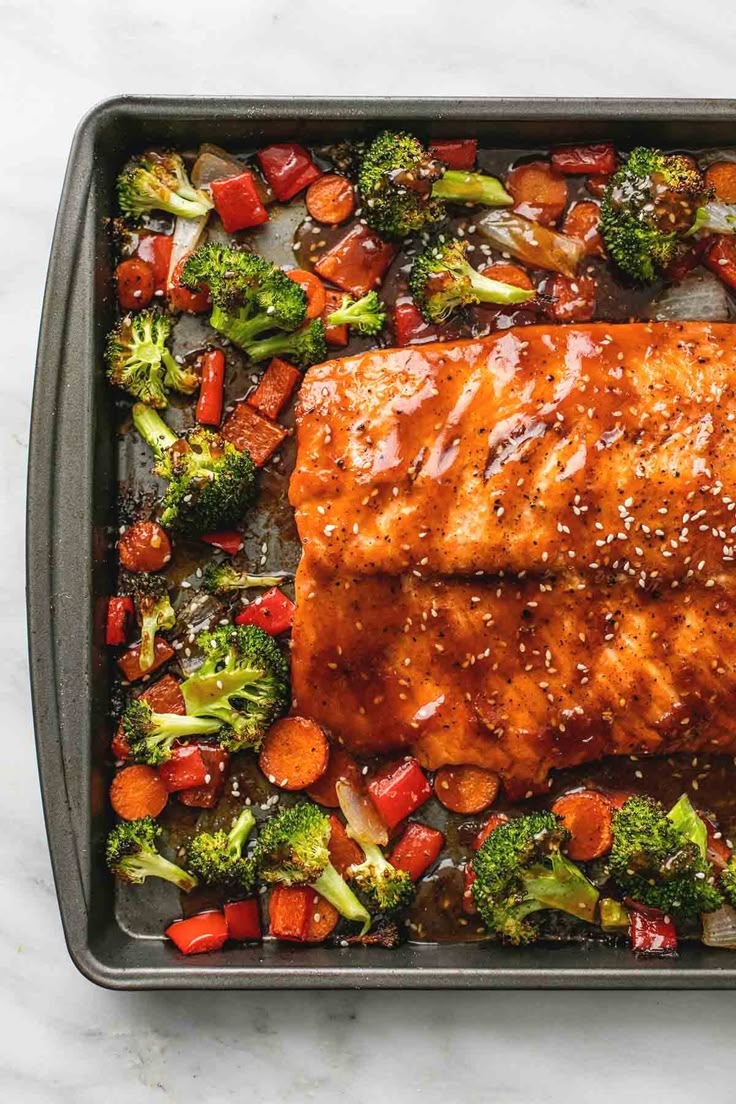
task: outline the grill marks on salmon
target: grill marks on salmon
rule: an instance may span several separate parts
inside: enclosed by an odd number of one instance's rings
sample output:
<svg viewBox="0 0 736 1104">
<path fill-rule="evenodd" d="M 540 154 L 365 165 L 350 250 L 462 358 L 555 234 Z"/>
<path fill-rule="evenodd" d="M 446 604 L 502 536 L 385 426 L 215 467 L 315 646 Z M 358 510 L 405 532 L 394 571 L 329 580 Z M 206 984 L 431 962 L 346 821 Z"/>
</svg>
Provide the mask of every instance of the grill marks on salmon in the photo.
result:
<svg viewBox="0 0 736 1104">
<path fill-rule="evenodd" d="M 736 750 L 734 710 L 736 574 L 731 566 L 736 542 L 736 508 L 729 492 L 736 486 L 735 327 L 684 323 L 525 328 L 478 341 L 374 352 L 309 369 L 302 389 L 298 416 L 299 456 L 290 491 L 305 552 L 298 572 L 292 672 L 298 709 L 326 725 L 359 755 L 412 750 L 426 767 L 470 762 L 499 772 L 512 798 L 545 789 L 549 771 L 611 755 Z"/>
</svg>

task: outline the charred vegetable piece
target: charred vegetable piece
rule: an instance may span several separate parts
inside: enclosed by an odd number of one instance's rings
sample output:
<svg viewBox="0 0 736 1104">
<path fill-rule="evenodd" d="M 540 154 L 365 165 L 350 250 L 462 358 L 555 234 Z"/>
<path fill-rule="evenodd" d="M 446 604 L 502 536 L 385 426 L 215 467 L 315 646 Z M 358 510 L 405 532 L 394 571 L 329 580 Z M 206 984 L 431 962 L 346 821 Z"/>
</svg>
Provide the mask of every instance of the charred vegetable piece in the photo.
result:
<svg viewBox="0 0 736 1104">
<path fill-rule="evenodd" d="M 221 829 L 213 833 L 199 831 L 190 842 L 187 853 L 188 864 L 204 883 L 228 890 L 252 890 L 255 880 L 254 864 L 242 855 L 243 848 L 255 824 L 255 819 L 250 809 L 244 808 L 228 833 Z"/>
<path fill-rule="evenodd" d="M 133 158 L 127 164 L 118 178 L 117 187 L 119 205 L 125 216 L 135 219 L 153 210 L 166 211 L 176 216 L 191 219 L 207 214 L 213 205 L 206 192 L 196 189 L 191 185 L 182 158 L 176 153 L 158 153 L 152 151 Z"/>
<path fill-rule="evenodd" d="M 198 375 L 177 363 L 166 344 L 171 334 L 171 319 L 153 308 L 123 318 L 108 336 L 106 357 L 110 381 L 136 398 L 158 409 L 168 406 L 167 392 L 173 390 L 192 395 L 199 385 Z"/>
<path fill-rule="evenodd" d="M 122 880 L 137 884 L 143 883 L 147 877 L 158 877 L 170 882 L 185 892 L 189 892 L 198 885 L 197 878 L 160 855 L 157 849 L 157 840 L 162 830 L 151 817 L 146 817 L 119 824 L 109 833 L 106 849 L 106 860 L 111 871 Z"/>
</svg>

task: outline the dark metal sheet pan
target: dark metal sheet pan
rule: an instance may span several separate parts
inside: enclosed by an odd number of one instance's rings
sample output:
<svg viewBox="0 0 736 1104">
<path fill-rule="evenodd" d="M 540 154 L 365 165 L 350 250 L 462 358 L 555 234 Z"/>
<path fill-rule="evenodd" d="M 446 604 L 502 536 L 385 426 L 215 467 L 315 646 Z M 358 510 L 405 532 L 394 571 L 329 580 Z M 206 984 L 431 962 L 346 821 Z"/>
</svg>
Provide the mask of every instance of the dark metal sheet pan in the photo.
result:
<svg viewBox="0 0 736 1104">
<path fill-rule="evenodd" d="M 597 944 L 573 943 L 517 949 L 481 944 L 406 945 L 394 951 L 369 948 L 293 948 L 278 944 L 241 948 L 202 958 L 183 959 L 162 939 L 131 934 L 116 917 L 111 880 L 102 861 L 102 842 L 107 826 L 109 660 L 102 645 L 105 598 L 111 582 L 110 529 L 116 487 L 113 406 L 100 366 L 103 336 L 112 316 L 110 247 L 105 221 L 111 212 L 115 173 L 127 154 L 153 144 L 189 147 L 206 140 L 235 148 L 296 137 L 308 143 L 368 134 L 385 123 L 415 125 L 437 137 L 478 136 L 484 146 L 531 148 L 607 136 L 626 148 L 643 141 L 674 147 L 736 146 L 736 101 L 606 100 L 289 99 L 121 98 L 97 105 L 80 123 L 71 151 L 51 253 L 37 359 L 29 469 L 27 554 L 29 639 L 38 760 L 50 849 L 66 940 L 73 962 L 93 982 L 115 988 L 726 988 L 736 986 L 736 957 L 697 945 L 686 945 L 677 960 L 637 961 L 628 950 Z"/>
</svg>

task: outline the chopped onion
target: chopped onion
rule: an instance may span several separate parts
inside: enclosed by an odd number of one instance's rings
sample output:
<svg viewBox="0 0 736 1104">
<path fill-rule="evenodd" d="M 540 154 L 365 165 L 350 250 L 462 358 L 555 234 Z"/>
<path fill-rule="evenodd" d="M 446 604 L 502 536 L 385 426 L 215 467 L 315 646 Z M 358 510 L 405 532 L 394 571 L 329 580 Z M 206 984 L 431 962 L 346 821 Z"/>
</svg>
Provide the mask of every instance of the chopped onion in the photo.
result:
<svg viewBox="0 0 736 1104">
<path fill-rule="evenodd" d="M 690 236 L 706 230 L 709 233 L 730 235 L 736 233 L 736 205 L 723 202 L 710 202 L 697 209 L 695 220 L 687 236 Z"/>
<path fill-rule="evenodd" d="M 203 631 L 216 628 L 226 615 L 225 607 L 213 596 L 202 590 L 182 591 L 187 596 L 177 610 L 177 618 L 172 637 L 178 661 L 185 676 L 189 676 L 202 664 L 202 654 L 196 646 L 192 638 Z"/>
<path fill-rule="evenodd" d="M 504 251 L 534 267 L 550 270 L 573 277 L 584 255 L 585 247 L 583 243 L 549 229 L 512 212 L 504 210 L 492 210 L 475 220 L 479 232 L 497 249 Z"/>
<path fill-rule="evenodd" d="M 336 782 L 336 791 L 341 809 L 349 825 L 357 836 L 366 843 L 385 845 L 388 841 L 388 834 L 387 829 L 370 797 L 361 789 L 345 779 L 341 779 Z"/>
<path fill-rule="evenodd" d="M 200 149 L 198 157 L 192 169 L 191 178 L 193 184 L 197 189 L 209 184 L 215 180 L 227 178 L 242 174 L 246 168 L 245 164 L 218 147 L 210 145 L 203 145 Z"/>
<path fill-rule="evenodd" d="M 729 296 L 724 285 L 715 274 L 706 272 L 695 272 L 690 274 L 680 283 L 667 288 L 661 295 L 650 304 L 647 313 L 649 318 L 659 321 L 727 321 L 731 313 Z"/>
<path fill-rule="evenodd" d="M 716 911 L 702 915 L 702 941 L 706 946 L 721 948 L 736 948 L 736 911 L 729 904 L 725 904 Z"/>
<path fill-rule="evenodd" d="M 204 232 L 210 212 L 207 213 L 195 219 L 177 217 L 174 230 L 171 257 L 167 281 L 167 286 L 171 284 L 173 274 L 180 260 L 194 250 L 198 244 Z"/>
</svg>

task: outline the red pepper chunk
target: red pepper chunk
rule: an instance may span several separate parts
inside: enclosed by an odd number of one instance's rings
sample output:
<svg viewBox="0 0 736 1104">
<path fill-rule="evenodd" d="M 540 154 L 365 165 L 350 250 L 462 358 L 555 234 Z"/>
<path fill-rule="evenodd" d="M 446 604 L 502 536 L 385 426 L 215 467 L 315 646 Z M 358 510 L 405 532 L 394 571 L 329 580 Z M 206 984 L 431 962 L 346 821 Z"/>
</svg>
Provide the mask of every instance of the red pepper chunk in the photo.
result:
<svg viewBox="0 0 736 1104">
<path fill-rule="evenodd" d="M 379 286 L 396 252 L 396 246 L 385 242 L 366 226 L 357 223 L 319 259 L 314 267 L 320 277 L 359 298 Z"/>
<path fill-rule="evenodd" d="M 195 745 L 186 745 L 173 748 L 170 759 L 159 766 L 158 770 L 161 780 L 169 793 L 175 792 L 205 785 L 208 771 L 199 747 Z"/>
<path fill-rule="evenodd" d="M 235 623 L 239 625 L 254 625 L 273 635 L 278 635 L 291 628 L 295 606 L 293 602 L 277 587 L 273 587 L 254 600 L 239 614 L 235 618 Z"/>
<path fill-rule="evenodd" d="M 596 144 L 567 147 L 560 147 L 552 152 L 551 161 L 553 168 L 558 172 L 570 175 L 579 174 L 610 175 L 616 171 L 616 155 L 614 146 L 609 143 Z"/>
<path fill-rule="evenodd" d="M 185 955 L 203 953 L 221 949 L 228 937 L 228 928 L 224 914 L 217 911 L 210 911 L 183 920 L 175 921 L 164 932 L 175 944 L 180 952 Z"/>
<path fill-rule="evenodd" d="M 198 747 L 206 768 L 205 778 L 202 784 L 183 790 L 177 791 L 177 799 L 183 804 L 189 807 L 202 808 L 213 808 L 217 805 L 224 788 L 226 775 L 230 757 L 228 752 L 217 746 L 201 744 Z"/>
<path fill-rule="evenodd" d="M 467 139 L 465 140 L 441 140 L 430 142 L 428 147 L 430 156 L 443 162 L 450 170 L 471 170 L 474 166 L 476 160 L 478 143 L 476 139 Z"/>
<path fill-rule="evenodd" d="M 287 436 L 287 431 L 283 426 L 264 417 L 245 402 L 239 402 L 222 425 L 222 436 L 240 451 L 248 451 L 256 467 L 263 466 Z"/>
<path fill-rule="evenodd" d="M 408 873 L 415 883 L 437 859 L 444 845 L 444 836 L 440 831 L 417 822 L 411 822 L 395 846 L 390 856 L 390 861 L 393 866 Z"/>
<path fill-rule="evenodd" d="M 112 646 L 118 646 L 126 643 L 129 629 L 135 613 L 133 599 L 129 596 L 112 596 L 108 600 L 106 631 L 106 644 Z"/>
<path fill-rule="evenodd" d="M 736 247 L 732 238 L 724 236 L 717 236 L 705 255 L 704 264 L 712 271 L 730 288 L 736 288 Z"/>
<path fill-rule="evenodd" d="M 211 187 L 214 205 L 226 231 L 230 233 L 260 225 L 269 220 L 268 212 L 261 201 L 252 173 L 247 171 L 235 176 L 213 181 Z"/>
<path fill-rule="evenodd" d="M 413 812 L 431 796 L 432 789 L 428 780 L 417 761 L 408 757 L 389 773 L 375 778 L 368 783 L 367 788 L 382 818 L 389 829 L 393 829 L 398 823 Z"/>
<path fill-rule="evenodd" d="M 323 174 L 305 148 L 296 143 L 282 143 L 269 146 L 259 151 L 258 156 L 262 171 L 278 200 L 285 203 Z"/>
<path fill-rule="evenodd" d="M 494 830 L 501 824 L 506 822 L 508 818 L 504 813 L 491 813 L 481 828 L 473 841 L 472 845 L 473 851 L 478 851 L 482 845 Z"/>
<path fill-rule="evenodd" d="M 397 345 L 402 346 L 413 344 L 424 343 L 438 340 L 440 336 L 436 328 L 427 323 L 416 306 L 410 302 L 397 303 L 394 309 L 394 326 Z"/>
<path fill-rule="evenodd" d="M 220 549 L 230 555 L 235 555 L 243 548 L 243 539 L 240 532 L 233 530 L 225 530 L 202 535 L 200 536 L 200 540 Z"/>
<path fill-rule="evenodd" d="M 219 349 L 206 351 L 202 359 L 200 391 L 196 409 L 196 419 L 198 423 L 213 426 L 219 426 L 222 414 L 224 392 L 225 362 L 224 353 Z"/>
<path fill-rule="evenodd" d="M 145 672 L 140 669 L 140 642 L 128 648 L 118 659 L 117 664 L 124 678 L 129 682 L 133 682 L 150 675 L 157 669 L 174 656 L 174 650 L 165 639 L 156 635 L 154 643 L 154 663 Z"/>
<path fill-rule="evenodd" d="M 310 912 L 313 908 L 314 891 L 303 886 L 278 886 L 271 890 L 268 906 L 270 923 L 269 932 L 276 939 L 300 942 L 305 942 L 308 930 Z"/>
<path fill-rule="evenodd" d="M 632 949 L 638 954 L 644 956 L 671 956 L 676 953 L 678 944 L 675 926 L 671 918 L 656 909 L 645 908 L 635 903 L 630 914 Z"/>
<path fill-rule="evenodd" d="M 246 402 L 264 416 L 271 419 L 276 419 L 288 402 L 294 389 L 301 377 L 301 373 L 294 366 L 279 358 L 273 358 L 254 391 L 247 398 Z"/>
<path fill-rule="evenodd" d="M 173 272 L 168 289 L 169 304 L 173 310 L 196 314 L 208 310 L 211 304 L 209 290 L 206 285 L 200 284 L 198 289 L 193 291 L 181 285 L 181 273 L 188 256 L 188 254 L 179 260 Z"/>
<path fill-rule="evenodd" d="M 158 234 L 142 232 L 139 239 L 136 255 L 151 265 L 153 270 L 155 292 L 166 293 L 173 243 L 173 235 Z"/>
<path fill-rule="evenodd" d="M 467 915 L 474 915 L 478 912 L 475 903 L 473 887 L 477 877 L 470 861 L 465 866 L 463 873 L 464 881 L 464 886 L 462 900 L 462 910 Z"/>
<path fill-rule="evenodd" d="M 249 898 L 239 901 L 225 904 L 224 913 L 230 938 L 240 942 L 249 942 L 260 941 L 262 936 L 259 903 L 257 898 Z"/>
</svg>

